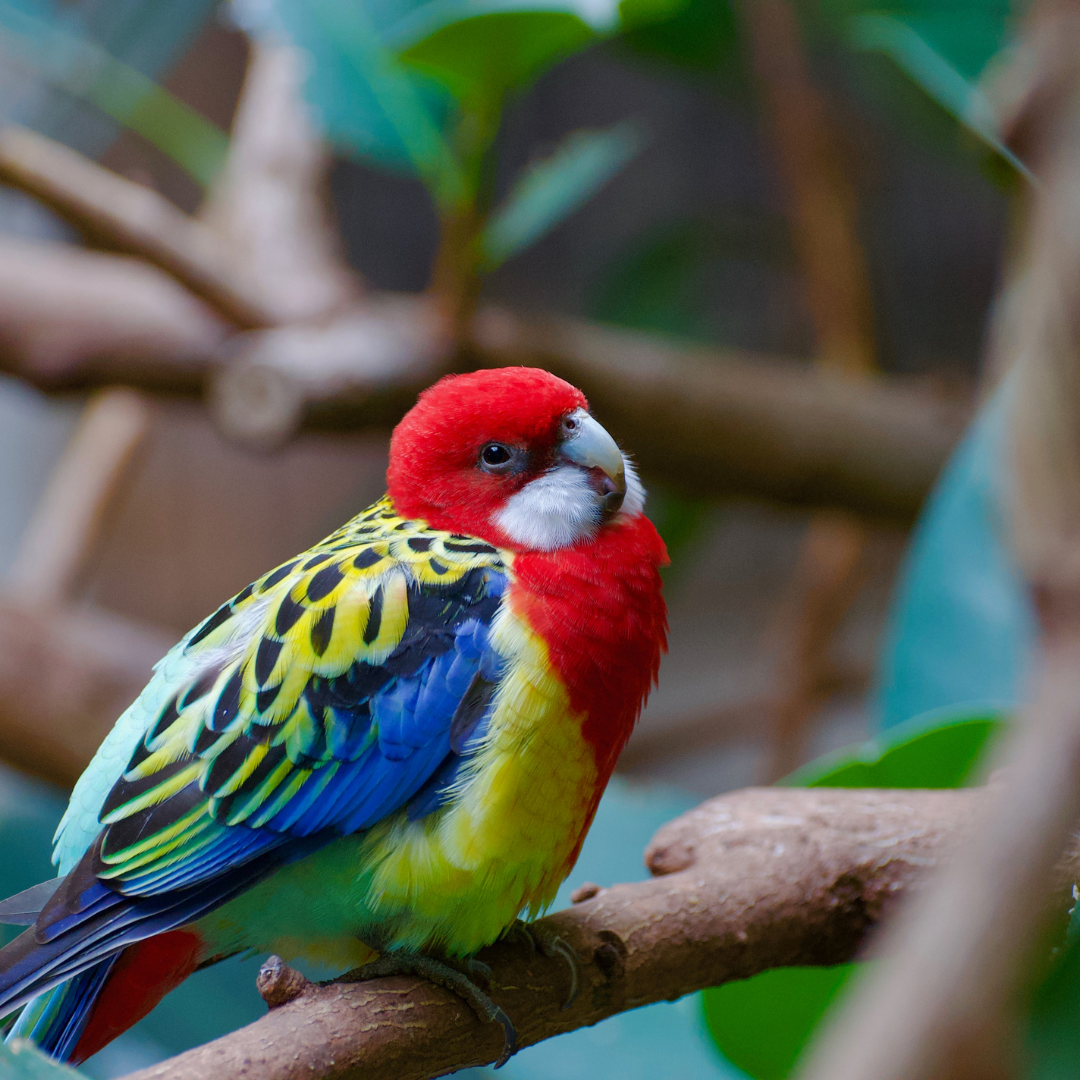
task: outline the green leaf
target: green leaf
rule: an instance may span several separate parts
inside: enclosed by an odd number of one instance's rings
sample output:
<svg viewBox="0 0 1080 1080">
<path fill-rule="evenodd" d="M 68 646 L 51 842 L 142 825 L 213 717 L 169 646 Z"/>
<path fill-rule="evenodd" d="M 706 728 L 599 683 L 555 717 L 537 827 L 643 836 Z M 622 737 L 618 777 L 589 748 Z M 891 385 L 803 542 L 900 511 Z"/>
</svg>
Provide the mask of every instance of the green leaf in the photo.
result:
<svg viewBox="0 0 1080 1080">
<path fill-rule="evenodd" d="M 528 84 L 547 69 L 597 40 L 597 29 L 574 10 L 542 9 L 511 0 L 436 0 L 420 9 L 415 17 L 399 28 L 400 58 L 450 91 L 459 101 L 471 103 L 485 102 L 489 109 L 511 89 Z"/>
<path fill-rule="evenodd" d="M 1059 1080 L 1076 1075 L 1077 1063 L 1080 1058 L 1080 1024 L 1076 1021 L 1080 1014 L 1080 943 L 1074 938 L 1064 945 L 1058 960 L 1035 993 L 1029 1025 L 1027 1044 L 1027 1068 L 1023 1071 L 1027 1080 Z"/>
<path fill-rule="evenodd" d="M 791 1075 L 799 1057 L 829 1006 L 861 965 L 847 964 L 830 967 L 787 967 L 770 970 L 748 979 L 705 990 L 702 995 L 706 1024 L 718 1047 L 726 1058 L 756 1080 L 784 1080 Z"/>
<path fill-rule="evenodd" d="M 668 20 L 675 17 L 687 7 L 691 0 L 620 0 L 618 9 L 621 26 L 624 31 Z"/>
<path fill-rule="evenodd" d="M 1031 180 L 1031 174 L 1024 165 L 1000 139 L 996 112 L 978 84 L 967 77 L 924 37 L 903 20 L 888 14 L 868 14 L 851 19 L 850 42 L 858 49 L 880 52 L 892 59 L 908 76 L 942 107 L 1025 177 Z"/>
<path fill-rule="evenodd" d="M 952 788 L 965 786 L 975 781 L 979 763 L 990 740 L 1005 727 L 1002 713 L 986 710 L 975 713 L 962 709 L 939 711 L 893 727 L 888 733 L 866 743 L 843 749 L 818 759 L 797 770 L 781 782 L 790 786 L 905 788 Z"/>
<path fill-rule="evenodd" d="M 687 0 L 671 6 L 663 0 L 624 0 L 620 8 L 625 32 L 619 40 L 633 53 L 656 59 L 713 79 L 721 79 L 730 90 L 732 84 L 746 83 L 739 29 L 732 4 L 723 0 Z"/>
<path fill-rule="evenodd" d="M 29 63 L 42 78 L 78 98 L 89 101 L 118 122 L 143 136 L 184 168 L 199 184 L 208 185 L 223 165 L 230 141 L 226 133 L 139 71 L 113 58 L 89 39 L 79 37 L 18 10 L 8 2 L 0 3 L 0 39 L 8 42 L 11 53 L 24 63 Z"/>
<path fill-rule="evenodd" d="M 606 130 L 583 130 L 572 133 L 551 156 L 529 167 L 518 179 L 505 202 L 491 214 L 480 238 L 482 270 L 490 271 L 536 241 L 590 198 L 639 153 L 645 141 L 637 124 L 626 121 Z"/>
<path fill-rule="evenodd" d="M 0 1075 L 6 1080 L 71 1080 L 85 1075 L 72 1068 L 58 1063 L 40 1051 L 30 1043 L 21 1039 L 15 1039 L 9 1042 L 0 1042 Z"/>
</svg>

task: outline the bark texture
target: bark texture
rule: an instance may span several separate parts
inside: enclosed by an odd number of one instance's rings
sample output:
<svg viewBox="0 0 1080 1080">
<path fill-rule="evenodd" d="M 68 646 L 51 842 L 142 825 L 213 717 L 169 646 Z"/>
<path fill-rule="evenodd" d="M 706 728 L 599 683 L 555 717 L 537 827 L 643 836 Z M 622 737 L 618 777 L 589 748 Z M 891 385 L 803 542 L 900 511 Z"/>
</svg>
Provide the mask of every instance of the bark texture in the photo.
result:
<svg viewBox="0 0 1080 1080">
<path fill-rule="evenodd" d="M 580 957 L 580 992 L 570 1008 L 562 1009 L 570 984 L 565 960 L 532 953 L 524 941 L 509 938 L 480 955 L 492 968 L 491 996 L 514 1019 L 521 1047 L 594 1023 L 621 1011 L 681 995 L 787 964 L 837 964 L 854 956 L 880 918 L 967 835 L 980 791 L 907 791 L 754 788 L 713 799 L 661 829 L 645 852 L 653 880 L 581 892 L 587 899 L 544 920 Z M 465 1004 L 446 991 L 412 977 L 383 978 L 369 983 L 316 986 L 295 981 L 280 965 L 269 964 L 260 979 L 272 1001 L 292 997 L 249 1027 L 131 1076 L 127 1080 L 333 1079 L 338 1080 L 417 1080 L 496 1060 L 502 1045 L 501 1028 L 480 1023 Z"/>
</svg>

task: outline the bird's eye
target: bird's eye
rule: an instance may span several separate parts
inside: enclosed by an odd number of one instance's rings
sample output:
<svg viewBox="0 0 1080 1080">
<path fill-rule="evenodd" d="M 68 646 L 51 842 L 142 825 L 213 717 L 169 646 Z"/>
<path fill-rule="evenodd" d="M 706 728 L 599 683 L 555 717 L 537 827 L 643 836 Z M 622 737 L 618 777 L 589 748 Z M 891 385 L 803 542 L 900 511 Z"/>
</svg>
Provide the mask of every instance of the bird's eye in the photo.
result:
<svg viewBox="0 0 1080 1080">
<path fill-rule="evenodd" d="M 568 434 L 572 434 L 578 431 L 580 424 L 579 418 L 572 414 L 563 418 L 562 423 L 563 431 Z"/>
<path fill-rule="evenodd" d="M 509 448 L 502 444 L 496 443 L 489 443 L 483 447 L 480 456 L 480 466 L 486 471 L 497 474 L 505 473 L 511 468 L 513 461 L 513 456 Z"/>
</svg>

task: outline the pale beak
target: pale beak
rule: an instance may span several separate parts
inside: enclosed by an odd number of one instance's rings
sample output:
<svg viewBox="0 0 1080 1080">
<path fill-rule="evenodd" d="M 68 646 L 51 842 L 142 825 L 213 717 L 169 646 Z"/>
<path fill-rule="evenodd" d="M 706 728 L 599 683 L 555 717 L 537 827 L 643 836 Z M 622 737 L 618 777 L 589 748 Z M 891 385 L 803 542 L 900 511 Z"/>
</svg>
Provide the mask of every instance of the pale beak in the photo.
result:
<svg viewBox="0 0 1080 1080">
<path fill-rule="evenodd" d="M 625 469 L 623 455 L 615 441 L 605 428 L 582 408 L 567 418 L 569 430 L 560 445 L 558 453 L 559 457 L 588 471 L 596 488 L 605 518 L 614 515 L 621 507 L 626 491 Z"/>
</svg>

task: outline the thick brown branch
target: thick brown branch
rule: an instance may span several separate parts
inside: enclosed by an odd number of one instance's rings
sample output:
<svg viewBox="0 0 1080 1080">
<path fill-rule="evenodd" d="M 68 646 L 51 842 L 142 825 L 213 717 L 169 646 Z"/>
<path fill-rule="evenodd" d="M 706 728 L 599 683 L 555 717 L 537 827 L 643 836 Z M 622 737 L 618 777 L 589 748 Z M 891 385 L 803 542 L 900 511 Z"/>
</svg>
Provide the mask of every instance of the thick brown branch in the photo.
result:
<svg viewBox="0 0 1080 1080">
<path fill-rule="evenodd" d="M 696 496 L 747 496 L 806 506 L 834 506 L 904 520 L 914 515 L 958 435 L 966 412 L 923 391 L 884 380 L 848 380 L 792 362 L 770 361 L 717 350 L 680 348 L 652 337 L 561 319 L 526 319 L 501 309 L 487 308 L 476 319 L 474 362 L 488 366 L 530 364 L 547 368 L 582 387 L 600 417 L 635 454 L 643 469 Z M 419 389 L 444 369 L 446 355 L 436 314 L 426 301 L 385 298 L 347 321 L 318 328 L 285 328 L 249 335 L 238 345 L 239 357 L 222 372 L 216 389 L 217 415 L 226 431 L 257 442 L 281 441 L 296 424 L 354 426 L 395 418 Z"/>
<path fill-rule="evenodd" d="M 478 320 L 476 362 L 490 366 L 532 364 L 546 367 L 582 386 L 599 414 L 651 474 L 697 496 L 744 496 L 806 506 L 832 506 L 903 521 L 913 517 L 963 426 L 965 411 L 920 389 L 884 379 L 853 383 L 800 365 L 704 349 L 683 349 L 650 337 L 564 320 L 525 320 L 503 310 L 486 309 Z M 154 351 L 85 357 L 74 347 L 32 363 L 14 347 L 0 354 L 0 366 L 45 388 L 119 381 L 151 390 L 198 392 L 209 374 L 221 371 L 214 393 L 215 411 L 226 433 L 258 444 L 281 442 L 299 426 L 353 428 L 396 422 L 421 389 L 445 370 L 447 355 L 437 314 L 423 298 L 372 297 L 364 307 L 328 325 L 287 327 L 235 338 L 228 366 L 206 355 L 154 356 Z M 73 278 L 57 280 L 50 292 L 63 322 L 64 298 L 88 287 Z M 167 326 L 154 324 L 146 340 L 171 345 Z M 135 341 L 140 321 L 129 311 Z M 96 257 L 88 253 L 71 252 L 74 259 Z"/>
<path fill-rule="evenodd" d="M 751 789 L 712 800 L 660 830 L 645 855 L 654 880 L 609 888 L 545 921 L 575 949 L 581 961 L 581 990 L 571 1008 L 561 1009 L 569 985 L 565 961 L 531 954 L 523 943 L 506 941 L 481 954 L 493 969 L 492 996 L 514 1018 L 522 1046 L 594 1023 L 618 1012 L 748 976 L 778 965 L 838 963 L 852 958 L 885 909 L 914 886 L 966 832 L 981 794 L 964 792 Z M 402 976 L 355 985 L 300 986 L 301 994 L 244 1029 L 132 1076 L 128 1080 L 230 1080 L 257 1075 L 262 1080 L 417 1080 L 496 1060 L 503 1040 L 498 1026 L 481 1024 L 463 1003 L 431 984 Z M 295 984 L 282 994 L 283 972 L 265 974 L 266 991 L 278 1001 L 297 992 Z"/>
</svg>

